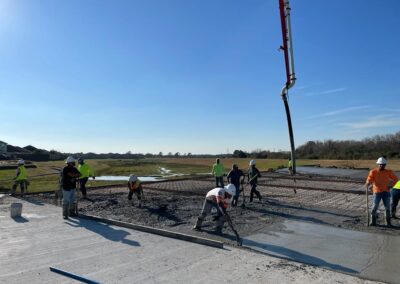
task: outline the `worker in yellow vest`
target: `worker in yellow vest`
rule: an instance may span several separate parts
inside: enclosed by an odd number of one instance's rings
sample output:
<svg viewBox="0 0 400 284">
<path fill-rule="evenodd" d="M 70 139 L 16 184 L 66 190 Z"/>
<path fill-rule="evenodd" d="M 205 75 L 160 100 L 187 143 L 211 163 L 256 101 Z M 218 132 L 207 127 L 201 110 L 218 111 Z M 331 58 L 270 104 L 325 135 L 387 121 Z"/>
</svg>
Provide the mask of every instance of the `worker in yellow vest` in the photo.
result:
<svg viewBox="0 0 400 284">
<path fill-rule="evenodd" d="M 288 170 L 290 175 L 293 175 L 293 170 L 291 158 L 289 158 L 288 161 Z"/>
<path fill-rule="evenodd" d="M 224 187 L 224 183 L 223 179 L 225 172 L 223 164 L 221 163 L 219 157 L 218 159 L 217 157 L 216 162 L 213 166 L 212 170 L 212 174 L 215 178 L 216 183 L 216 187 L 220 187 L 222 188 Z"/>
<path fill-rule="evenodd" d="M 21 192 L 21 197 L 23 197 L 27 184 L 27 177 L 25 165 L 25 161 L 21 159 L 22 160 L 18 160 L 17 165 L 16 175 L 13 180 L 14 180 L 14 183 L 13 183 L 11 195 L 14 196 L 15 196 L 15 191 L 19 184 Z"/>
<path fill-rule="evenodd" d="M 79 179 L 80 190 L 81 190 L 83 198 L 86 198 L 87 195 L 86 184 L 89 178 L 90 177 L 94 178 L 95 180 L 95 176 L 92 170 L 89 165 L 85 163 L 83 158 L 79 158 L 78 161 L 79 166 L 78 167 L 78 171 L 79 171 L 81 175 Z"/>
<path fill-rule="evenodd" d="M 392 203 L 391 206 L 391 214 L 392 218 L 397 219 L 396 214 L 396 209 L 400 199 L 400 179 L 393 187 L 391 190 Z"/>
</svg>

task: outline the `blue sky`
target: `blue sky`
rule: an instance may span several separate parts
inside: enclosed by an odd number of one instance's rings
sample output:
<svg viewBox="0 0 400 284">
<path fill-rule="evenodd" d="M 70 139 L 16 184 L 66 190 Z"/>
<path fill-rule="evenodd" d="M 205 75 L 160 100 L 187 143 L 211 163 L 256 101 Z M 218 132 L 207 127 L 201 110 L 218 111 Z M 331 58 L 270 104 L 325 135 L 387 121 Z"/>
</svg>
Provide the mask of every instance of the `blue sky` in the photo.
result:
<svg viewBox="0 0 400 284">
<path fill-rule="evenodd" d="M 31 144 L 42 148 L 74 152 L 139 152 L 224 153 L 238 149 L 249 151 L 257 149 L 286 150 L 290 148 L 285 114 L 280 92 L 285 80 L 283 54 L 277 51 L 282 42 L 277 0 L 234 1 L 230 0 L 143 0 L 139 1 L 71 0 L 0 0 L 0 140 L 19 146 Z M 311 140 L 338 139 L 360 139 L 378 134 L 394 133 L 400 130 L 400 119 L 398 78 L 400 62 L 398 51 L 400 40 L 396 30 L 400 25 L 396 12 L 400 10 L 400 0 L 292 0 L 292 23 L 297 83 L 289 95 L 296 146 Z"/>
</svg>

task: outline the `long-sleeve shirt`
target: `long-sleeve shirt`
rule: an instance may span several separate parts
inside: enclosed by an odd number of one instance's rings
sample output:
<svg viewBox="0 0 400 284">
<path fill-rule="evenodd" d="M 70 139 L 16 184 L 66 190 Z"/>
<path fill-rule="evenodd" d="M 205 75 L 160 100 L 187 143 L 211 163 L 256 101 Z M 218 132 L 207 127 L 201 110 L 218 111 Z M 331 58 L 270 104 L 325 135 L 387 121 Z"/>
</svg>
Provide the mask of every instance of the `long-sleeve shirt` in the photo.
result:
<svg viewBox="0 0 400 284">
<path fill-rule="evenodd" d="M 214 164 L 212 169 L 212 173 L 215 177 L 219 177 L 223 176 L 225 172 L 224 167 L 222 164 L 218 163 L 219 164 Z"/>
</svg>

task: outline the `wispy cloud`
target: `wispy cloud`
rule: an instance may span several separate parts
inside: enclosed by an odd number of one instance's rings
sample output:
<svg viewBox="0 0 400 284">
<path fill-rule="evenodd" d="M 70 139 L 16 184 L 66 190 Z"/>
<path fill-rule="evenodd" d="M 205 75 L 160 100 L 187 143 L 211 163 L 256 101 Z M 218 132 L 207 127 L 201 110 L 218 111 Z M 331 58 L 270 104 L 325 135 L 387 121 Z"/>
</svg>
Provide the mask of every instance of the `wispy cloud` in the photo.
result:
<svg viewBox="0 0 400 284">
<path fill-rule="evenodd" d="M 308 119 L 312 119 L 316 118 L 329 117 L 336 116 L 342 114 L 359 110 L 371 108 L 373 106 L 365 105 L 363 106 L 356 106 L 345 108 L 327 112 L 321 114 L 313 115 L 306 118 Z"/>
<path fill-rule="evenodd" d="M 347 90 L 347 88 L 342 87 L 340 88 L 330 89 L 328 90 L 316 92 L 312 92 L 304 94 L 304 96 L 311 96 L 326 95 L 338 93 Z"/>
<path fill-rule="evenodd" d="M 340 123 L 341 126 L 350 127 L 348 128 L 355 129 L 364 129 L 377 128 L 391 126 L 399 126 L 400 124 L 400 118 L 390 115 L 381 115 L 377 116 L 371 117 L 363 121 L 355 122 Z"/>
</svg>

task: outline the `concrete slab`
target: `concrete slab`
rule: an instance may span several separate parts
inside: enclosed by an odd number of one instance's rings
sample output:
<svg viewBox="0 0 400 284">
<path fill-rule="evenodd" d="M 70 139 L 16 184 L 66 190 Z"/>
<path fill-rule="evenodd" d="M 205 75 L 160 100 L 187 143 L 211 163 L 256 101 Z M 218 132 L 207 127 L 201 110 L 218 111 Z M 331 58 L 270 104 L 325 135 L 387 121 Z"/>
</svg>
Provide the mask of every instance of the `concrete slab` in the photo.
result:
<svg viewBox="0 0 400 284">
<path fill-rule="evenodd" d="M 398 259 L 400 258 L 400 238 L 393 236 L 347 230 L 333 227 L 303 222 L 293 221 L 285 221 L 283 229 L 270 230 L 264 229 L 258 233 L 247 237 L 243 242 L 243 246 L 274 256 L 278 256 L 284 258 L 356 275 L 370 279 L 392 283 L 400 283 L 400 279 Z"/>
<path fill-rule="evenodd" d="M 22 218 L 13 219 L 9 217 L 9 204 L 16 200 L 7 196 L 0 206 L 0 283 L 78 283 L 73 280 L 49 271 L 50 265 L 103 283 L 294 283 L 331 283 L 333 279 L 340 283 L 372 283 L 351 276 L 297 263 L 279 259 L 237 248 L 218 249 L 114 226 L 83 219 L 72 219 L 65 221 L 61 219 L 61 208 L 39 203 L 29 199 L 23 201 Z"/>
</svg>

